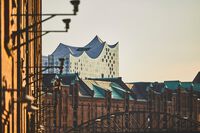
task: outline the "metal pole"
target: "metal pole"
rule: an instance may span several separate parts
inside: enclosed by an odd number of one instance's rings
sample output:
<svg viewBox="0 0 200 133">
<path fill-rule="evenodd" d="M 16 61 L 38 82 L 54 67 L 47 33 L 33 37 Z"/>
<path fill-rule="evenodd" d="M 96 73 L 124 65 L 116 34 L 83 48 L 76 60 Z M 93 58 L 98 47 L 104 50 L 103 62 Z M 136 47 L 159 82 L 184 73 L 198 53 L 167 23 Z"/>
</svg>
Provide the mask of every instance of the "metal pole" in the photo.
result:
<svg viewBox="0 0 200 133">
<path fill-rule="evenodd" d="M 35 13 L 37 14 L 28 14 L 28 16 L 54 16 L 52 15 L 57 16 L 73 16 L 76 14 L 71 13 L 65 14 L 67 13 L 54 13 L 56 14 L 49 13 L 41 14 Z M 17 14 L 11 14 L 11 16 L 17 16 Z M 26 16 L 26 14 L 20 14 L 20 16 Z"/>
<path fill-rule="evenodd" d="M 28 44 L 29 36 L 28 27 L 29 23 L 28 14 L 28 0 L 26 2 L 26 84 L 24 97 L 26 94 L 29 94 L 29 42 Z M 28 114 L 26 111 L 26 132 L 29 133 L 29 127 L 28 129 L 29 125 L 29 121 Z"/>
<path fill-rule="evenodd" d="M 29 84 L 28 86 L 29 82 L 29 42 L 28 44 L 29 37 L 29 33 L 28 28 L 29 24 L 28 13 L 28 8 L 29 4 L 28 6 L 28 0 L 27 0 L 26 5 L 26 89 L 25 90 L 26 94 L 29 94 Z"/>
<path fill-rule="evenodd" d="M 28 28 L 29 24 L 28 11 L 29 4 L 28 6 L 28 0 L 26 2 L 26 84 L 24 97 L 26 94 L 29 94 L 29 42 L 28 44 L 29 36 Z M 26 120 L 25 118 L 27 127 L 26 132 L 29 133 L 29 121 L 28 114 L 26 111 Z"/>
<path fill-rule="evenodd" d="M 17 133 L 20 133 L 21 132 L 21 128 L 19 127 L 21 127 L 20 122 L 21 124 L 20 117 L 21 119 L 20 110 L 21 112 L 20 105 L 20 97 L 21 99 L 20 95 L 21 96 L 20 92 L 21 92 L 21 68 L 20 69 L 21 65 L 20 60 L 21 58 L 20 53 L 21 55 L 20 46 L 20 34 L 17 34 L 17 124 L 16 122 L 17 126 Z M 21 20 L 20 20 L 21 4 L 21 0 L 17 0 L 17 31 L 20 31 L 20 26 Z"/>
<path fill-rule="evenodd" d="M 34 92 L 36 93 L 34 93 L 37 98 L 35 101 L 37 104 L 38 102 L 41 103 L 40 99 L 41 99 L 40 95 L 38 96 L 39 91 L 40 91 L 38 87 L 38 74 L 36 75 L 35 73 L 38 73 L 38 68 L 37 55 L 37 44 L 38 46 L 37 32 L 34 32 L 33 34 L 34 38 L 33 47 L 34 47 L 33 52 L 34 70 L 33 70 L 34 72 L 34 81 L 36 78 L 37 82 L 34 82 Z M 37 124 L 35 128 L 38 133 L 39 126 L 41 123 L 40 124 L 41 114 L 40 116 L 41 112 L 41 104 L 39 104 L 39 111 L 34 112 L 35 114 L 35 121 Z M 38 6 L 36 5 L 38 5 L 37 0 L 32 0 L 33 12 L 36 13 L 37 13 Z M 33 30 L 36 31 L 37 31 L 37 27 L 38 25 L 37 20 L 37 16 L 32 16 L 33 18 L 34 23 L 33 26 Z"/>
</svg>

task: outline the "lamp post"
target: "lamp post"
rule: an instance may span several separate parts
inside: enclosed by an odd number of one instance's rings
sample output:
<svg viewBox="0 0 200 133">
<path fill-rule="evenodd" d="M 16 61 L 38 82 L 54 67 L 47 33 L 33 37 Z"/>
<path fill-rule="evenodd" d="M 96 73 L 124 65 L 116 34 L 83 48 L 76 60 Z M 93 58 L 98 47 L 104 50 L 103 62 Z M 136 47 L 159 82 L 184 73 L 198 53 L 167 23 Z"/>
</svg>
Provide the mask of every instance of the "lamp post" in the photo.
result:
<svg viewBox="0 0 200 133">
<path fill-rule="evenodd" d="M 57 96 L 58 90 L 60 95 L 61 93 L 60 94 L 61 88 L 61 77 L 60 77 L 63 71 L 64 59 L 65 58 L 61 58 L 59 59 L 60 63 L 60 69 L 59 67 L 60 71 L 60 75 L 58 79 L 56 80 L 55 85 L 55 90 L 53 91 L 55 91 L 53 99 L 54 110 L 54 114 L 53 112 L 54 116 L 53 122 L 54 126 L 54 131 L 53 129 L 54 133 L 56 133 L 57 132 L 57 98 L 58 100 Z M 61 119 L 61 114 L 59 114 L 59 123 L 61 126 L 61 121 L 60 123 Z M 58 131 L 59 132 L 60 132 L 60 128 Z"/>
<path fill-rule="evenodd" d="M 38 95 L 33 97 L 29 95 L 25 94 L 24 95 L 24 96 L 22 100 L 27 103 L 28 103 L 27 110 L 28 112 L 37 113 L 37 111 L 41 111 L 41 104 L 37 104 L 37 103 L 32 104 L 32 101 L 37 101 L 37 99 L 41 97 L 43 94 Z M 54 106 L 54 112 L 55 110 L 54 114 L 57 114 L 56 110 L 57 106 L 57 94 L 60 89 L 60 79 L 58 79 L 56 83 L 58 83 L 55 85 L 59 88 L 55 88 L 55 96 L 53 100 L 55 102 L 53 108 Z M 40 68 L 46 68 L 43 70 L 42 71 L 46 70 L 50 68 L 56 68 L 60 69 L 60 73 L 61 75 L 63 71 L 64 59 L 65 58 L 61 58 L 59 59 L 60 63 L 60 66 L 57 66 L 43 67 Z M 33 123 L 37 123 L 37 127 L 35 130 L 35 124 L 31 125 L 33 130 L 35 131 L 31 131 L 33 132 L 40 131 L 37 129 L 41 128 L 38 126 L 41 125 L 40 121 L 37 121 Z M 37 80 L 32 82 L 26 85 L 27 86 L 34 83 L 35 82 L 36 82 L 41 79 L 39 79 Z M 34 74 L 28 75 L 28 78 L 33 77 L 31 76 L 37 75 L 35 72 Z M 55 116 L 54 118 L 55 120 L 57 119 L 56 115 L 53 116 Z M 55 130 L 57 127 L 58 126 L 55 126 Z M 61 120 L 61 117 L 58 118 Z M 31 67 L 29 68 L 33 68 L 35 67 Z M 39 109 L 38 107 L 37 105 L 39 105 Z M 25 77 L 24 81 L 26 79 Z M 53 122 L 57 123 L 55 121 Z M 25 68 L 27 67 L 22 67 Z M 41 116 L 40 117 L 41 119 Z"/>
<path fill-rule="evenodd" d="M 37 25 L 42 23 L 56 16 L 67 16 L 76 15 L 78 11 L 78 6 L 80 3 L 80 1 L 78 0 L 72 0 L 71 3 L 74 7 L 73 13 L 69 14 L 62 14 L 64 13 L 56 14 L 43 14 L 35 12 L 33 14 L 29 14 L 28 10 L 29 6 L 28 3 L 30 2 L 27 0 L 26 3 L 26 12 L 25 14 L 21 14 L 21 6 L 22 2 L 21 0 L 17 0 L 17 7 L 15 3 L 11 5 L 15 5 L 17 8 L 17 14 L 13 14 L 10 16 L 16 16 L 17 18 L 17 30 L 12 33 L 11 37 L 14 41 L 16 37 L 17 39 L 17 46 L 12 48 L 11 50 L 17 50 L 17 100 L 17 125 L 17 132 L 20 133 L 21 131 L 20 123 L 21 119 L 21 101 L 18 99 L 21 99 L 21 90 L 22 86 L 21 77 L 22 79 L 21 70 L 21 64 L 22 66 L 21 57 L 21 46 L 26 45 L 26 88 L 25 92 L 26 94 L 29 93 L 29 84 L 30 86 L 29 79 L 29 68 L 28 66 L 30 65 L 29 60 L 29 45 L 30 41 L 32 41 L 45 35 L 51 32 L 56 32 L 54 33 L 63 32 L 67 32 L 69 28 L 70 19 L 65 19 L 62 21 L 66 24 L 65 25 L 66 30 L 61 31 L 55 30 L 43 30 L 38 31 L 37 29 Z M 34 17 L 34 18 L 38 16 L 49 16 L 48 18 L 43 20 L 39 22 L 36 21 L 33 25 L 29 25 L 29 18 L 30 16 Z M 25 32 L 26 34 L 26 42 L 22 44 L 21 43 L 20 38 L 21 40 L 21 34 Z M 26 24 L 24 29 L 21 29 L 21 20 L 24 20 L 20 18 L 23 17 L 25 17 Z M 34 38 L 31 40 L 30 40 L 29 35 L 30 32 L 34 32 Z M 36 33 L 41 33 L 44 32 L 44 34 L 40 34 L 39 36 L 36 36 L 35 37 Z M 36 57 L 35 49 L 34 52 L 34 62 Z M 38 42 L 34 42 L 34 46 L 36 46 Z M 34 74 L 36 70 L 37 71 L 34 65 Z M 33 82 L 34 84 L 34 88 L 38 88 L 36 87 L 35 86 L 35 82 Z M 37 94 L 36 90 L 34 89 L 35 94 Z M 35 30 L 28 30 L 32 28 Z M 36 4 L 38 3 L 34 1 L 35 5 Z M 38 79 L 38 75 L 33 77 L 37 77 Z M 40 101 L 41 97 L 40 99 L 39 97 L 39 103 Z"/>
<path fill-rule="evenodd" d="M 44 14 L 39 13 L 35 13 L 29 14 L 28 11 L 25 13 L 27 14 L 21 14 L 19 13 L 15 14 L 11 14 L 11 16 L 17 16 L 17 18 L 20 17 L 26 17 L 26 19 L 27 21 L 29 16 L 33 17 L 40 16 L 49 16 L 49 17 L 45 19 L 40 22 L 37 22 L 32 25 L 26 25 L 26 28 L 24 29 L 18 29 L 18 30 L 13 32 L 12 37 L 13 38 L 15 38 L 15 35 L 20 34 L 24 32 L 45 32 L 46 34 L 50 32 L 56 32 L 54 33 L 63 32 L 67 32 L 69 28 L 69 24 L 71 20 L 69 19 L 63 19 L 63 21 L 65 24 L 66 30 L 64 31 L 60 30 L 58 31 L 54 30 L 40 31 L 29 31 L 27 30 L 38 25 L 39 24 L 40 24 L 50 19 L 51 19 L 56 16 L 70 16 L 77 15 L 77 13 L 79 10 L 78 5 L 79 7 L 80 1 L 81 0 L 72 0 L 70 1 L 74 8 L 73 13 L 42 13 Z M 26 5 L 27 5 L 27 9 L 28 9 L 28 0 L 27 0 Z"/>
</svg>

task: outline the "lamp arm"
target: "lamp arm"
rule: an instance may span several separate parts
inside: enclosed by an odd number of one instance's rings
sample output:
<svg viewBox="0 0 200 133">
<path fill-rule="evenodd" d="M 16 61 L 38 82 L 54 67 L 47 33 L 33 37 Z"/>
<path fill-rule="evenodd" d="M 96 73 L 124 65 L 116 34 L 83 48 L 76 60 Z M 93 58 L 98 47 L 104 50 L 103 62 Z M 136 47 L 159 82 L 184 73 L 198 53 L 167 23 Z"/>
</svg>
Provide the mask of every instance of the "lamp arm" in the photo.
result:
<svg viewBox="0 0 200 133">
<path fill-rule="evenodd" d="M 73 16 L 77 14 L 73 13 L 67 13 L 69 14 L 63 13 L 52 13 L 54 14 L 50 13 L 45 13 L 43 14 L 18 14 L 20 15 L 16 14 L 11 14 L 11 16 L 23 16 L 21 17 L 26 16 L 28 15 L 29 16 Z"/>
<path fill-rule="evenodd" d="M 46 32 L 34 38 L 29 40 L 28 43 L 29 43 L 35 40 L 36 39 L 41 37 L 49 33 L 49 32 L 46 31 Z M 16 50 L 17 48 L 17 46 L 14 46 L 14 48 L 13 46 L 11 50 Z M 23 42 L 25 43 L 20 44 L 20 47 L 26 44 L 28 42 Z"/>
<path fill-rule="evenodd" d="M 11 36 L 15 37 L 16 35 L 21 33 L 26 32 L 27 29 L 30 29 L 37 25 L 46 21 L 54 17 L 55 17 L 55 15 L 51 15 L 51 16 L 39 22 L 34 23 L 34 24 L 29 26 L 26 28 L 22 29 L 19 31 L 13 31 L 12 35 Z"/>
</svg>

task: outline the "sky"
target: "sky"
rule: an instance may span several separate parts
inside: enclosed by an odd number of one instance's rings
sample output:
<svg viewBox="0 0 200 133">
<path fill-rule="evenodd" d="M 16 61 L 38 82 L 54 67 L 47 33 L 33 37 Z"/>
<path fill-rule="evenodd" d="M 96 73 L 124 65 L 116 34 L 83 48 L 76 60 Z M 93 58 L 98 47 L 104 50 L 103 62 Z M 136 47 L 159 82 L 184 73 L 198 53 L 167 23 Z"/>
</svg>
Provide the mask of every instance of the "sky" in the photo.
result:
<svg viewBox="0 0 200 133">
<path fill-rule="evenodd" d="M 50 33 L 43 37 L 43 55 L 48 55 L 52 53 L 60 43 L 75 46 L 83 46 L 88 43 L 97 35 L 104 41 L 111 45 L 119 42 L 119 75 L 124 81 L 128 82 L 151 81 L 156 81 L 160 82 L 169 80 L 192 81 L 196 75 L 200 70 L 200 0 L 81 0 L 77 16 L 73 16 L 57 17 L 48 21 L 43 23 L 43 30 L 64 30 L 64 24 L 62 21 L 63 18 L 71 18 L 70 28 L 67 33 Z M 71 13 L 73 9 L 68 0 L 43 0 L 43 13 Z"/>
</svg>

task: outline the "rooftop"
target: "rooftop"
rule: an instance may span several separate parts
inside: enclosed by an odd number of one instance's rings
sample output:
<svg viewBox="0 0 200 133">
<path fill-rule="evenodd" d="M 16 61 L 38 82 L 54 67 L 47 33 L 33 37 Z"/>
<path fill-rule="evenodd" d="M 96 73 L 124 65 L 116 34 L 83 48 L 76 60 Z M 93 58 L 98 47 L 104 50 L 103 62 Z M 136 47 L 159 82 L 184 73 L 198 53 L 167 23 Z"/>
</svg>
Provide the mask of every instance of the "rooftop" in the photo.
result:
<svg viewBox="0 0 200 133">
<path fill-rule="evenodd" d="M 95 36 L 88 44 L 83 47 L 76 47 L 68 45 L 61 43 L 59 45 L 51 55 L 58 57 L 56 58 L 64 57 L 68 57 L 70 55 L 77 57 L 81 56 L 84 52 L 85 53 L 91 58 L 95 58 L 94 59 L 98 57 L 101 53 L 105 45 L 106 45 L 111 48 L 116 48 L 114 47 L 118 45 L 118 43 L 114 44 L 115 45 L 110 45 L 105 42 L 104 42 L 97 36 Z"/>
</svg>

